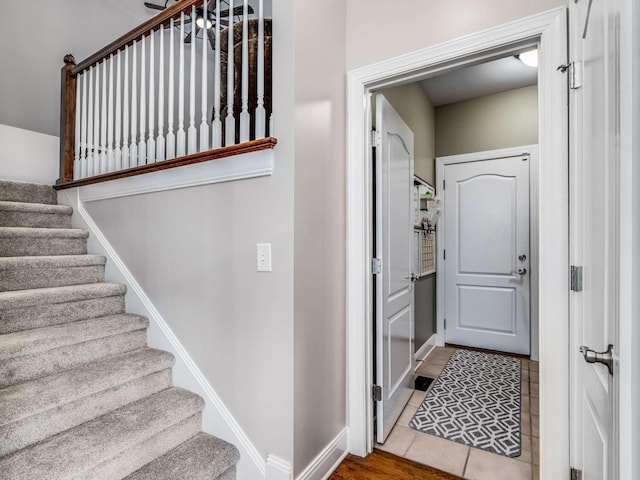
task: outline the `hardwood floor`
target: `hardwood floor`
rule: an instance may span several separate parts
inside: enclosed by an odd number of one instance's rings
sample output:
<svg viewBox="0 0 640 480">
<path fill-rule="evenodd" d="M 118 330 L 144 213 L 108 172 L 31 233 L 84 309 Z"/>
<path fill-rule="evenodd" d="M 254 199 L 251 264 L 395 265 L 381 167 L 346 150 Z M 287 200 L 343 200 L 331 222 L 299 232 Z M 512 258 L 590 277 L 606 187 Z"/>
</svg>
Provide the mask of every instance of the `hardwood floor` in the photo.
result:
<svg viewBox="0 0 640 480">
<path fill-rule="evenodd" d="M 389 453 L 375 449 L 372 454 L 365 458 L 349 455 L 328 480 L 462 480 L 461 478 Z"/>
</svg>

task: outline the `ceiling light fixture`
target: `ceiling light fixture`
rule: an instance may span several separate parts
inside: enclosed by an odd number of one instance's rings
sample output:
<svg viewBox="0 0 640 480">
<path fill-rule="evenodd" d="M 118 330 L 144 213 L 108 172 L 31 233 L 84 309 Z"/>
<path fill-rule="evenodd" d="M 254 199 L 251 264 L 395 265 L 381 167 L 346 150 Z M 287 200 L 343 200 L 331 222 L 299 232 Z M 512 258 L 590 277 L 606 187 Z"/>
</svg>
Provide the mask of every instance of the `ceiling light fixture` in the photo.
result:
<svg viewBox="0 0 640 480">
<path fill-rule="evenodd" d="M 534 49 L 520 54 L 516 56 L 522 63 L 530 67 L 538 67 L 538 50 Z"/>
<path fill-rule="evenodd" d="M 196 23 L 197 27 L 202 29 L 204 26 L 204 20 L 202 16 L 198 16 L 196 19 Z M 213 24 L 211 20 L 207 19 L 206 24 L 207 24 L 206 28 L 209 29 L 213 26 Z"/>
</svg>

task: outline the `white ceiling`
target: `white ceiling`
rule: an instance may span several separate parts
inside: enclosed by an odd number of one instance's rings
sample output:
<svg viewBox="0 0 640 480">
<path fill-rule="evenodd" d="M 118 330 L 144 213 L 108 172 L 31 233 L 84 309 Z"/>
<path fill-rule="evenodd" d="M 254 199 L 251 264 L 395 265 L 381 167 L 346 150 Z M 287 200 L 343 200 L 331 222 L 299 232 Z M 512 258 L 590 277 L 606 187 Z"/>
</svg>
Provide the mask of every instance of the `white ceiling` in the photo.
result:
<svg viewBox="0 0 640 480">
<path fill-rule="evenodd" d="M 423 80 L 419 83 L 435 107 L 470 99 L 537 84 L 537 68 L 528 67 L 512 55 L 504 58 L 456 70 L 434 77 Z"/>
</svg>

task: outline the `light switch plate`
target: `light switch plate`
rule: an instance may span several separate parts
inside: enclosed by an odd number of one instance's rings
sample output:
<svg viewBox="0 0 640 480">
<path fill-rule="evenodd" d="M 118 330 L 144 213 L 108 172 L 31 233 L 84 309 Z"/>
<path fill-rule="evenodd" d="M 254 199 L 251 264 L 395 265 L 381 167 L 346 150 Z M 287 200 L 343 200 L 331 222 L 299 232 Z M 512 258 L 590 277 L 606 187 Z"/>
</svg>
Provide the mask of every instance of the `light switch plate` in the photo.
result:
<svg viewBox="0 0 640 480">
<path fill-rule="evenodd" d="M 271 243 L 257 243 L 257 271 L 262 272 L 272 272 L 271 247 Z"/>
</svg>

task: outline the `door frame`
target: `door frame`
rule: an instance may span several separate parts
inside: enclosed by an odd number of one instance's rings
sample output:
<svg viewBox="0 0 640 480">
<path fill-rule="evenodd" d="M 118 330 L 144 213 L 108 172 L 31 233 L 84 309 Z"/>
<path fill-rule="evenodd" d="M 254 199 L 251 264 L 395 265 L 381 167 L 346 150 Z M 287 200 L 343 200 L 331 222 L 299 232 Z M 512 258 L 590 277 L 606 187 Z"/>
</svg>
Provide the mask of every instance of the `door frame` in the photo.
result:
<svg viewBox="0 0 640 480">
<path fill-rule="evenodd" d="M 529 155 L 529 258 L 530 292 L 529 296 L 530 306 L 530 345 L 531 359 L 537 361 L 539 345 L 538 332 L 538 210 L 538 145 L 527 145 L 519 147 L 512 147 L 501 149 L 440 157 L 436 157 L 436 187 L 443 186 L 445 166 L 450 165 L 512 157 L 520 155 Z M 436 231 L 436 240 L 437 262 L 436 271 L 441 273 L 436 275 L 436 317 L 437 321 L 436 336 L 436 346 L 445 346 L 445 331 L 444 327 L 445 309 L 445 287 L 446 283 L 445 266 L 443 253 L 446 237 L 446 230 L 444 226 L 444 218 L 446 214 L 446 203 L 442 201 L 440 217 Z"/>
<path fill-rule="evenodd" d="M 539 137 L 540 161 L 539 237 L 540 253 L 539 257 L 540 385 L 541 472 L 542 478 L 564 478 L 569 468 L 569 366 L 567 349 L 569 344 L 568 315 L 569 300 L 568 171 L 568 134 L 567 77 L 555 69 L 567 61 L 567 10 L 561 7 L 510 23 L 347 72 L 347 265 L 346 288 L 347 335 L 346 370 L 347 422 L 349 433 L 349 452 L 364 457 L 373 450 L 372 353 L 372 304 L 373 298 L 371 268 L 372 248 L 372 169 L 370 145 L 371 117 L 371 92 L 387 86 L 403 84 L 430 74 L 434 75 L 458 67 L 487 60 L 508 52 L 515 52 L 524 46 L 537 44 L 539 49 Z"/>
</svg>

